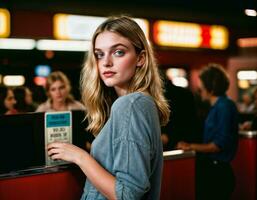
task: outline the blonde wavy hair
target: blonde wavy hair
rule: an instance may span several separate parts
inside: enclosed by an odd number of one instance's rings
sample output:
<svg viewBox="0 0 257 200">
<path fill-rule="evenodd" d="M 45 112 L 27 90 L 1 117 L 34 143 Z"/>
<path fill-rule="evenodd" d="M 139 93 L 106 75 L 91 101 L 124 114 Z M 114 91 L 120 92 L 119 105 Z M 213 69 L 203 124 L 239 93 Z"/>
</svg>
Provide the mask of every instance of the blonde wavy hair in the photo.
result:
<svg viewBox="0 0 257 200">
<path fill-rule="evenodd" d="M 108 119 L 110 113 L 110 109 L 117 96 L 113 88 L 105 86 L 99 75 L 96 58 L 94 54 L 95 42 L 96 39 L 99 34 L 105 31 L 116 33 L 128 39 L 134 45 L 137 55 L 144 50 L 145 56 L 145 62 L 142 67 L 138 67 L 130 83 L 128 93 L 137 92 L 148 92 L 153 98 L 158 109 L 161 125 L 165 125 L 168 122 L 170 113 L 168 104 L 163 95 L 163 84 L 159 74 L 157 64 L 155 60 L 153 51 L 146 38 L 142 30 L 136 22 L 129 17 L 125 16 L 121 16 L 119 17 L 110 17 L 97 28 L 93 36 L 90 50 L 89 51 L 81 73 L 81 89 L 82 101 L 84 102 L 86 109 L 86 117 L 89 123 L 87 130 L 91 131 L 95 135 L 97 135 Z"/>
</svg>

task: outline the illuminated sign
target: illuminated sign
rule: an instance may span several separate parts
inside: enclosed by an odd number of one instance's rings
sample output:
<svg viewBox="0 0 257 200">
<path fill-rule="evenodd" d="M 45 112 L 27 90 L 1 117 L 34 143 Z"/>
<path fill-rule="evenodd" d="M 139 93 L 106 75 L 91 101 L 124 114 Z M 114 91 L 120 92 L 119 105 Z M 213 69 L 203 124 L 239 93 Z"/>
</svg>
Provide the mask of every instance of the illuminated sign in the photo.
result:
<svg viewBox="0 0 257 200">
<path fill-rule="evenodd" d="M 57 13 L 54 17 L 54 36 L 56 39 L 65 40 L 69 39 L 74 40 L 91 40 L 93 34 L 98 26 L 108 18 L 104 17 L 82 16 L 78 15 L 58 14 Z M 149 30 L 149 25 L 148 21 L 144 19 L 134 18 L 134 19 L 142 29 L 148 38 Z"/>
<path fill-rule="evenodd" d="M 237 45 L 242 48 L 249 47 L 257 47 L 257 37 L 253 38 L 255 37 L 251 38 L 241 38 L 237 40 Z"/>
<path fill-rule="evenodd" d="M 51 72 L 51 67 L 48 65 L 37 65 L 35 68 L 35 75 L 38 76 L 43 77 L 47 77 Z"/>
<path fill-rule="evenodd" d="M 57 39 L 76 39 L 91 40 L 91 38 L 93 34 L 96 29 L 102 22 L 106 20 L 106 18 L 102 17 L 82 16 L 76 15 L 60 14 L 56 14 L 54 17 L 54 37 Z"/>
<path fill-rule="evenodd" d="M 10 15 L 8 10 L 0 8 L 0 37 L 8 37 L 10 34 Z"/>
<path fill-rule="evenodd" d="M 224 26 L 212 25 L 204 25 L 193 23 L 176 22 L 170 21 L 155 21 L 153 28 L 153 38 L 155 43 L 161 46 L 179 47 L 198 48 L 226 49 L 228 46 L 228 30 Z"/>
<path fill-rule="evenodd" d="M 46 77 L 43 77 L 37 76 L 35 77 L 34 78 L 34 83 L 39 86 L 45 86 L 46 84 L 46 80 L 47 82 Z"/>
</svg>

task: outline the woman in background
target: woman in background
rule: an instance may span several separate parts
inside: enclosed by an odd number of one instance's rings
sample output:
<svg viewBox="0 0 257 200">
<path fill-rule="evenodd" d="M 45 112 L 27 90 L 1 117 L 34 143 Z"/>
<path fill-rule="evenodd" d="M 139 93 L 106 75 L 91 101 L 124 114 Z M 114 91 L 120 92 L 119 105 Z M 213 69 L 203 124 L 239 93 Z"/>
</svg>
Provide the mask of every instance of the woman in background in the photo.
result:
<svg viewBox="0 0 257 200">
<path fill-rule="evenodd" d="M 16 103 L 16 101 L 13 92 L 11 88 L 8 88 L 4 86 L 0 86 L 0 113 L 1 115 L 16 114 L 17 112 L 14 107 Z"/>
<path fill-rule="evenodd" d="M 19 87 L 13 89 L 15 90 L 13 90 L 15 98 L 17 102 L 15 105 L 15 107 L 18 113 L 22 113 L 33 112 L 36 110 L 36 106 L 33 102 L 32 93 L 29 88 L 25 87 L 26 86 L 23 86 Z"/>
<path fill-rule="evenodd" d="M 63 72 L 59 71 L 53 71 L 47 78 L 46 87 L 45 87 L 48 98 L 48 100 L 44 103 L 38 106 L 37 110 L 35 111 L 40 112 L 63 111 L 74 110 L 83 110 L 85 109 L 83 105 L 78 101 L 74 100 L 73 96 L 70 94 L 71 90 L 71 87 L 70 82 L 67 77 Z"/>
</svg>

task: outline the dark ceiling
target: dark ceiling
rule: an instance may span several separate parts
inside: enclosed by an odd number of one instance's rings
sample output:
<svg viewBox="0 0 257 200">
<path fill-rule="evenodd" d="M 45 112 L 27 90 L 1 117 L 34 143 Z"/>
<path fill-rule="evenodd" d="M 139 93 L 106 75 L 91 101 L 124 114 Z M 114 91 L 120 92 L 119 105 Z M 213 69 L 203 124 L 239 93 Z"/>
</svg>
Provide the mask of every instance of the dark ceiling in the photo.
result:
<svg viewBox="0 0 257 200">
<path fill-rule="evenodd" d="M 257 0 L 214 0 L 210 1 L 204 0 L 127 0 L 125 1 L 117 0 L 46 0 L 42 1 L 38 0 L 28 0 L 24 1 L 16 0 L 0 0 L 0 7 L 4 7 L 13 11 L 18 10 L 51 11 L 49 12 L 62 12 L 76 14 L 91 15 L 106 16 L 114 14 L 119 14 L 123 13 L 131 15 L 135 17 L 141 17 L 149 19 L 163 19 L 211 24 L 227 25 L 232 31 L 236 31 L 239 37 L 257 37 L 257 17 L 249 17 L 244 14 L 244 9 L 248 8 L 257 9 Z"/>
</svg>

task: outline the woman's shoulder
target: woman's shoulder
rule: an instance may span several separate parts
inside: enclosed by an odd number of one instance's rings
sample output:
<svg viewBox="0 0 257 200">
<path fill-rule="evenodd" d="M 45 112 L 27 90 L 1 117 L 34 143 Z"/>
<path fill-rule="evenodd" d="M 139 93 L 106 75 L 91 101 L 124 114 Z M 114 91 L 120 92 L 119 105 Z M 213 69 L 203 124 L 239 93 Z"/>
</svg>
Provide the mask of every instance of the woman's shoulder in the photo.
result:
<svg viewBox="0 0 257 200">
<path fill-rule="evenodd" d="M 5 114 L 6 115 L 18 114 L 18 111 L 15 109 L 10 109 L 12 110 L 8 110 Z"/>
<path fill-rule="evenodd" d="M 126 95 L 119 97 L 116 101 L 116 103 L 122 103 L 124 102 L 129 103 L 133 103 L 139 101 L 152 101 L 152 97 L 151 96 L 141 92 L 132 92 L 134 93 L 130 93 Z"/>
<path fill-rule="evenodd" d="M 85 110 L 85 109 L 84 105 L 80 102 L 76 100 L 74 100 L 71 102 L 70 103 L 69 107 L 71 107 L 71 109 L 84 110 Z"/>
<path fill-rule="evenodd" d="M 124 106 L 128 107 L 129 105 L 140 106 L 152 106 L 154 102 L 152 97 L 141 92 L 133 92 L 135 93 L 130 93 L 126 95 L 120 97 L 113 103 L 113 107 L 123 107 L 124 109 Z"/>
<path fill-rule="evenodd" d="M 37 109 L 36 108 L 36 112 L 45 112 L 50 110 L 51 108 L 50 102 L 47 100 L 47 101 L 40 104 L 39 105 Z"/>
</svg>

